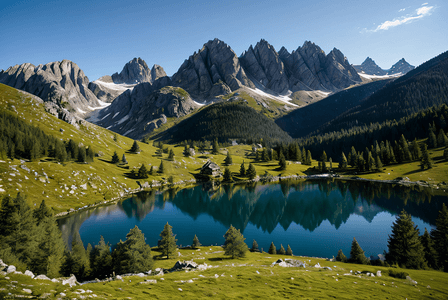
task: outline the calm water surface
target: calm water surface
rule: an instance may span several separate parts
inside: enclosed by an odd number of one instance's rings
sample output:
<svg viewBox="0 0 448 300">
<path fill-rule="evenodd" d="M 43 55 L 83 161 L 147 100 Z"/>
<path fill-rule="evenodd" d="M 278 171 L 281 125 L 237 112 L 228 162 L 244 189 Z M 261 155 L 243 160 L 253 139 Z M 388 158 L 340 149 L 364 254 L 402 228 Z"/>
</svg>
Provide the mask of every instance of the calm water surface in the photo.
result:
<svg viewBox="0 0 448 300">
<path fill-rule="evenodd" d="M 432 191 L 419 188 L 402 188 L 388 184 L 350 182 L 302 181 L 278 184 L 238 185 L 215 187 L 207 185 L 190 188 L 160 192 L 152 191 L 139 193 L 117 204 L 83 211 L 60 220 L 59 224 L 66 242 L 70 245 L 72 235 L 78 230 L 85 245 L 98 243 L 101 235 L 112 244 L 126 239 L 126 234 L 136 225 L 142 230 L 149 245 L 155 246 L 166 222 L 171 225 L 180 245 L 185 246 L 191 244 L 195 233 L 203 245 L 221 245 L 225 242 L 223 237 L 230 224 L 241 230 L 250 248 L 254 238 L 260 247 L 267 251 L 272 241 L 279 250 L 281 243 L 286 248 L 289 243 L 295 255 L 326 257 L 335 256 L 340 248 L 348 257 L 354 236 L 368 256 L 383 253 L 387 248 L 387 239 L 397 215 L 404 209 L 412 215 L 414 222 L 423 234 L 425 226 L 428 230 L 434 228 L 435 220 L 443 202 L 448 202 L 448 196 L 432 196 Z"/>
</svg>

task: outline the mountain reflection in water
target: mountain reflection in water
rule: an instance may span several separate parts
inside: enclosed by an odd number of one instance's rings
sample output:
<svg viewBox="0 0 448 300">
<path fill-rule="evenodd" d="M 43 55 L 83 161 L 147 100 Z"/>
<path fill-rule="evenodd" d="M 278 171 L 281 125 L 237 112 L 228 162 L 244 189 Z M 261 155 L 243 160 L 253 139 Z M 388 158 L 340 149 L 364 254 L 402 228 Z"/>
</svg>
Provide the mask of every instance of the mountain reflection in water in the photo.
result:
<svg viewBox="0 0 448 300">
<path fill-rule="evenodd" d="M 429 228 L 435 224 L 435 220 L 443 202 L 447 200 L 446 196 L 433 196 L 433 190 L 417 187 L 404 187 L 396 185 L 354 181 L 350 182 L 338 181 L 289 181 L 278 184 L 226 185 L 216 187 L 205 185 L 182 189 L 171 189 L 163 192 L 153 191 L 143 191 L 115 205 L 96 208 L 71 215 L 59 221 L 65 241 L 70 244 L 72 233 L 79 231 L 84 243 L 97 244 L 101 235 L 112 244 L 124 239 L 129 229 L 136 225 L 145 233 L 148 244 L 155 245 L 158 239 L 158 235 L 167 221 L 173 226 L 173 230 L 179 240 L 178 244 L 189 245 L 195 233 L 203 244 L 222 244 L 225 231 L 231 224 L 242 231 L 247 239 L 247 244 L 251 247 L 252 239 L 256 239 L 259 245 L 266 250 L 272 240 L 277 246 L 290 244 L 295 254 L 332 257 L 341 247 L 348 256 L 351 240 L 355 237 L 368 255 L 381 253 L 387 249 L 387 237 L 396 215 L 404 209 L 411 214 L 422 233 L 425 227 Z"/>
</svg>

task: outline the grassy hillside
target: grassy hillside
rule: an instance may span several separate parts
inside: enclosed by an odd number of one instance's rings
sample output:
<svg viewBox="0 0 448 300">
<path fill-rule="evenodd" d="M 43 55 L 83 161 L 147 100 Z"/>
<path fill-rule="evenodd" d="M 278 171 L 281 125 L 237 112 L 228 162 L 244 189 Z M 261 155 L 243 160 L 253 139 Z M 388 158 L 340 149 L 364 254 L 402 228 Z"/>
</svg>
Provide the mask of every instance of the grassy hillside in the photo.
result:
<svg viewBox="0 0 448 300">
<path fill-rule="evenodd" d="M 446 299 L 448 295 L 448 274 L 437 271 L 425 271 L 394 269 L 406 272 L 417 284 L 405 279 L 394 278 L 388 275 L 389 268 L 327 261 L 321 258 L 295 257 L 262 253 L 248 253 L 246 258 L 230 259 L 224 255 L 222 247 L 217 246 L 201 247 L 197 250 L 189 249 L 179 249 L 181 257 L 170 259 L 161 258 L 159 253 L 153 250 L 155 258 L 155 268 L 172 268 L 177 260 L 193 260 L 200 264 L 212 266 L 206 270 L 182 271 L 156 276 L 127 276 L 120 280 L 96 283 L 91 283 L 73 287 L 43 280 L 34 280 L 24 275 L 12 274 L 0 275 L 0 297 L 8 294 L 40 297 L 45 294 L 51 298 L 61 297 L 61 292 L 69 298 L 80 298 L 80 296 L 99 299 L 115 299 L 180 298 L 193 299 L 209 297 L 224 299 L 244 298 L 283 299 L 312 298 L 325 299 L 329 298 L 350 299 Z M 306 263 L 307 267 L 279 267 L 271 264 L 280 258 L 292 258 Z M 382 277 L 367 276 L 367 272 L 376 274 L 381 271 Z M 146 280 L 156 280 L 156 283 L 151 283 Z M 323 268 L 315 268 L 317 263 Z M 23 289 L 30 289 L 26 293 Z"/>
</svg>

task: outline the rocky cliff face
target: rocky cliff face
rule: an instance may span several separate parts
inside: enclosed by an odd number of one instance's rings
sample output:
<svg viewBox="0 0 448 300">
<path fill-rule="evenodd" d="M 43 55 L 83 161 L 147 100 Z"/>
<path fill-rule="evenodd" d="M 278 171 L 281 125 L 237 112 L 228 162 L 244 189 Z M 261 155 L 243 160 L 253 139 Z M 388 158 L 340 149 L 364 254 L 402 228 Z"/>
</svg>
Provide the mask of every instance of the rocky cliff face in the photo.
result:
<svg viewBox="0 0 448 300">
<path fill-rule="evenodd" d="M 238 58 L 232 49 L 227 44 L 217 39 L 215 39 L 206 43 L 199 52 L 192 55 L 183 63 L 177 72 L 173 75 L 172 80 L 173 85 L 180 87 L 187 91 L 194 98 L 200 100 L 208 100 L 216 96 L 226 94 L 244 86 L 255 87 L 246 74 L 244 70 L 241 66 Z"/>
<path fill-rule="evenodd" d="M 403 58 L 400 60 L 389 69 L 387 73 L 389 75 L 397 74 L 400 73 L 405 74 L 410 71 L 416 68 L 415 67 L 411 65 Z"/>
<path fill-rule="evenodd" d="M 192 100 L 187 92 L 181 88 L 169 86 L 170 80 L 168 77 L 161 77 L 152 84 L 148 82 L 142 83 L 138 85 L 132 90 L 127 90 L 122 94 L 108 107 L 98 112 L 88 120 L 101 126 L 121 134 L 135 139 L 139 139 L 164 123 L 166 123 L 166 117 L 181 117 L 191 112 L 200 106 Z"/>
<path fill-rule="evenodd" d="M 264 40 L 260 40 L 253 49 L 252 45 L 245 53 L 243 53 L 240 57 L 241 64 L 248 75 L 252 76 L 253 80 L 261 84 L 266 88 L 278 93 L 283 94 L 287 93 L 290 88 L 289 85 L 289 81 L 285 71 L 284 65 L 274 47 Z"/>
<path fill-rule="evenodd" d="M 18 89 L 23 90 L 39 97 L 48 102 L 53 102 L 58 108 L 57 114 L 64 119 L 71 122 L 78 117 L 84 116 L 91 108 L 100 106 L 97 98 L 92 91 L 88 89 L 89 80 L 82 70 L 74 63 L 67 60 L 66 60 L 35 66 L 29 63 L 14 66 L 9 68 L 5 71 L 0 72 L 0 82 Z"/>
<path fill-rule="evenodd" d="M 382 76 L 387 74 L 387 71 L 382 69 L 376 64 L 374 60 L 373 60 L 369 57 L 367 57 L 364 62 L 360 65 L 353 65 L 353 66 L 358 72 L 363 73 L 370 75 L 375 75 Z"/>
<path fill-rule="evenodd" d="M 313 43 L 306 41 L 302 47 L 299 47 L 290 54 L 286 49 L 282 48 L 278 55 L 285 65 L 286 72 L 289 76 L 290 91 L 307 90 L 312 90 L 335 91 L 342 89 L 354 84 L 361 82 L 361 79 L 354 68 L 350 65 L 348 61 L 340 51 L 335 48 L 326 56 L 322 49 Z"/>
</svg>

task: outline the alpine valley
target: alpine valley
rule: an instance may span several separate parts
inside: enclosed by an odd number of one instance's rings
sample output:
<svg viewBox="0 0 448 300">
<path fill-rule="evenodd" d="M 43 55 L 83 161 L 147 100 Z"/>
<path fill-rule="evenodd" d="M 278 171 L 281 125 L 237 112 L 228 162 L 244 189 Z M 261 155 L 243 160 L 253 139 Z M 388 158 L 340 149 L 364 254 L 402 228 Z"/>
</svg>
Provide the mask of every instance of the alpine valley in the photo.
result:
<svg viewBox="0 0 448 300">
<path fill-rule="evenodd" d="M 439 235 L 448 192 L 448 50 L 414 68 L 403 58 L 388 69 L 380 68 L 370 56 L 360 65 L 352 65 L 342 52 L 334 47 L 328 54 L 310 40 L 292 51 L 283 47 L 278 51 L 264 38 L 238 56 L 224 41 L 213 39 L 189 56 L 172 76 L 168 76 L 161 65 L 149 65 L 141 58 L 133 58 L 118 72 L 91 81 L 74 61 L 64 60 L 36 66 L 29 63 L 12 66 L 0 73 L 0 245 L 0 271 L 0 297 L 16 296 L 73 298 L 95 293 L 106 299 L 155 296 L 179 295 L 189 284 L 197 289 L 187 296 L 222 294 L 231 285 L 236 297 L 249 293 L 244 288 L 255 284 L 258 289 L 247 296 L 290 297 L 317 297 L 308 292 L 324 286 L 336 291 L 330 296 L 342 298 L 347 289 L 356 290 L 355 297 L 376 297 L 446 298 L 448 290 L 446 286 L 448 262 L 441 246 L 427 246 L 423 254 L 424 241 L 447 240 Z M 229 262 L 218 246 L 200 247 L 195 235 L 195 246 L 178 248 L 167 220 L 158 247 L 149 248 L 139 228 L 132 228 L 125 240 L 112 247 L 101 238 L 100 244 L 85 251 L 79 232 L 82 224 L 92 216 L 110 217 L 121 210 L 128 216 L 137 215 L 137 224 L 153 211 L 166 206 L 170 209 L 182 210 L 196 222 L 202 213 L 207 213 L 215 223 L 230 224 L 228 233 L 239 237 L 239 228 L 269 228 L 269 235 L 280 225 L 286 230 L 298 224 L 312 232 L 326 222 L 340 226 L 353 214 L 370 222 L 383 212 L 397 215 L 402 207 L 409 208 L 435 231 L 420 237 L 408 214 L 398 215 L 416 234 L 420 252 L 409 252 L 414 261 L 399 261 L 389 252 L 384 259 L 368 261 L 355 238 L 351 246 L 359 253 L 349 260 L 354 267 L 346 266 L 342 250 L 337 259 L 301 258 L 305 263 L 294 260 L 277 261 L 256 247 L 241 264 Z M 122 263 L 138 247 L 145 270 Z M 54 277 L 44 286 L 25 276 L 29 270 Z M 166 237 L 175 241 L 168 253 L 163 252 Z M 17 241 L 29 241 L 34 233 L 36 241 L 28 247 L 18 245 Z M 88 281 L 85 290 L 76 289 L 76 279 Z M 180 255 L 189 260 L 203 260 L 204 264 L 176 261 Z M 333 202 L 315 198 L 324 194 L 335 196 Z M 157 280 L 142 278 L 151 275 L 148 270 L 157 271 Z M 62 233 L 56 230 L 54 216 L 60 219 Z M 46 245 L 54 241 L 55 252 L 50 255 Z M 72 266 L 84 260 L 86 264 L 75 270 Z M 108 264 L 111 269 L 102 273 L 101 266 Z M 404 203 L 392 203 L 391 195 Z M 427 211 L 421 211 L 420 203 L 426 203 Z M 179 211 L 171 214 L 166 215 L 184 217 Z M 124 280 L 117 272 L 131 276 Z M 54 279 L 63 274 L 71 278 Z M 196 284 L 201 280 L 207 280 L 207 284 Z M 72 254 L 79 250 L 83 257 Z M 193 272 L 173 272 L 186 269 Z M 277 292 L 284 285 L 284 293 Z"/>
</svg>

